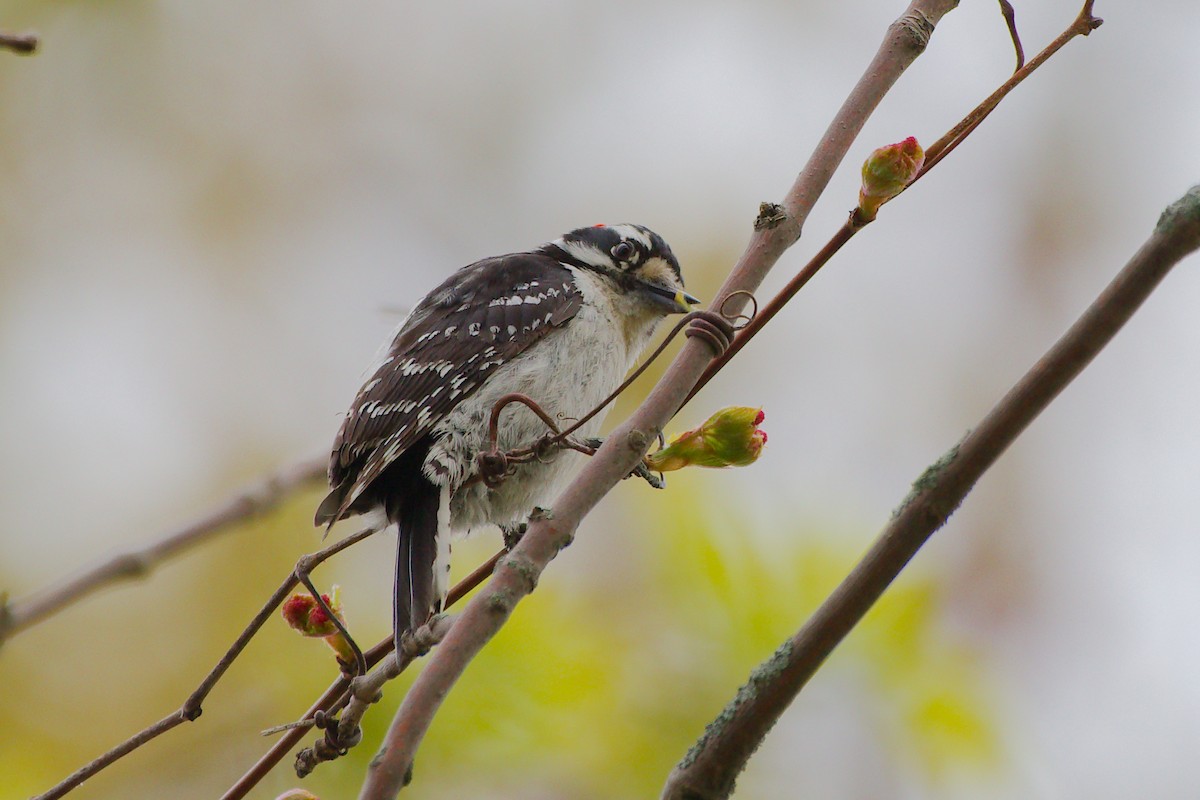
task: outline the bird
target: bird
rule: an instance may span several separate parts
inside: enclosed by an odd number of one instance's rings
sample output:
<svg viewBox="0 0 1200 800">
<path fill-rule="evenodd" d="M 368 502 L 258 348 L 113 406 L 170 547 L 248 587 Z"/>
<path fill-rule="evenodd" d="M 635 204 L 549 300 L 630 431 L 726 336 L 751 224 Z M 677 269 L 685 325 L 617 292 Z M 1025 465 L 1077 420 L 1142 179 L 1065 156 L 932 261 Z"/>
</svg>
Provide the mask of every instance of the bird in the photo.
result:
<svg viewBox="0 0 1200 800">
<path fill-rule="evenodd" d="M 314 524 L 327 526 L 358 514 L 376 529 L 394 529 L 398 537 L 392 612 L 397 653 L 404 637 L 442 611 L 448 589 L 451 537 L 488 525 L 499 526 L 507 538 L 522 529 L 533 510 L 552 500 L 580 467 L 582 455 L 563 449 L 515 466 L 500 483 L 482 481 L 476 457 L 489 449 L 489 419 L 498 400 L 517 391 L 534 400 L 551 418 L 567 425 L 585 416 L 617 388 L 666 316 L 690 312 L 699 300 L 685 291 L 679 263 L 663 237 L 639 224 L 613 224 L 579 228 L 529 251 L 486 258 L 458 269 L 420 301 L 400 325 L 354 398 L 333 442 L 328 465 L 329 492 L 317 509 Z M 496 445 L 501 452 L 532 445 L 549 430 L 527 407 L 512 403 L 499 414 Z M 577 431 L 580 437 L 594 437 L 603 419 L 599 413 Z"/>
</svg>

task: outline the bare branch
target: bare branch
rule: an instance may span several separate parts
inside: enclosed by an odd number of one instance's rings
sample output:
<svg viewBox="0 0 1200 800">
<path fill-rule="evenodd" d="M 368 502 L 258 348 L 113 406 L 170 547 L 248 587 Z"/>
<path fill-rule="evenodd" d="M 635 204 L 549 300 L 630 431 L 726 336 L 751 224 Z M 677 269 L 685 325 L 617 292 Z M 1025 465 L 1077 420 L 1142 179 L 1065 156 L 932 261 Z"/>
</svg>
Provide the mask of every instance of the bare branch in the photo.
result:
<svg viewBox="0 0 1200 800">
<path fill-rule="evenodd" d="M 395 648 L 391 649 L 374 671 L 367 675 L 353 679 L 350 683 L 347 703 L 340 716 L 314 718 L 314 722 L 319 719 L 324 722 L 325 736 L 300 752 L 295 759 L 296 774 L 302 778 L 306 777 L 321 763 L 333 760 L 345 754 L 361 741 L 362 735 L 360 724 L 367 710 L 382 697 L 382 686 L 400 675 L 415 659 L 424 655 L 444 638 L 453 623 L 451 616 L 439 615 L 404 639 L 401 647 L 403 659 L 397 660 Z"/>
<path fill-rule="evenodd" d="M 947 134 L 926 149 L 924 165 L 920 175 L 927 173 L 966 138 L 999 104 L 1007 94 L 1069 42 L 1078 36 L 1086 36 L 1103 24 L 1103 20 L 1092 15 L 1094 0 L 1087 0 L 1082 9 L 1070 26 L 1038 54 L 1033 60 L 1021 67 L 991 95 Z"/>
<path fill-rule="evenodd" d="M 678 409 L 714 353 L 706 341 L 691 338 L 647 400 L 627 421 L 617 428 L 554 505 L 554 512 L 533 520 L 515 550 L 502 559 L 492 582 L 469 604 L 410 689 L 394 719 L 379 756 L 372 763 L 360 798 L 391 798 L 401 789 L 411 771 L 414 755 L 437 709 L 469 662 L 506 621 L 518 601 L 532 591 L 543 569 L 572 538 L 580 521 L 614 485 L 634 468 L 659 431 Z M 820 143 L 769 224 L 757 225 L 749 244 L 711 306 L 733 314 L 737 309 L 725 309 L 725 299 L 738 292 L 753 292 L 783 252 L 799 238 L 806 217 L 871 113 L 906 68 L 923 52 L 938 21 L 957 6 L 957 0 L 915 0 L 889 29 L 877 54 L 829 126 Z"/>
<path fill-rule="evenodd" d="M 924 472 L 868 553 L 802 628 L 752 673 L 748 681 L 669 776 L 663 795 L 664 800 L 712 800 L 730 796 L 736 778 L 775 722 L 834 649 L 857 624 L 926 541 L 943 525 L 981 476 L 1038 415 L 1073 380 L 1112 339 L 1177 262 L 1200 247 L 1200 186 L 1196 186 L 1164 213 L 1151 237 L 1073 326 L 964 439 Z"/>
<path fill-rule="evenodd" d="M 285 732 L 263 756 L 222 796 L 221 800 L 242 800 L 283 758 L 303 737 L 309 728 L 313 726 L 319 713 L 327 713 L 344 705 L 350 681 L 344 676 L 336 680 L 302 717 L 301 722 L 306 724 L 293 727 Z M 477 568 L 452 589 L 447 596 L 446 607 L 450 608 L 483 582 L 494 570 L 504 551 L 497 553 Z M 373 667 L 394 650 L 392 637 L 388 636 L 365 653 L 366 664 Z"/>
<path fill-rule="evenodd" d="M 999 0 L 1003 17 L 1004 17 L 1014 48 L 1016 56 L 1016 66 L 1014 71 L 1018 71 L 1024 66 L 1025 60 L 1024 52 L 1016 22 L 1015 13 L 1015 9 L 1008 0 Z"/>
<path fill-rule="evenodd" d="M 865 218 L 856 210 L 835 234 L 760 312 L 753 315 L 727 348 L 709 363 L 687 396 L 685 403 L 691 400 L 808 282 L 854 235 L 873 220 Z M 1066 30 L 1027 65 L 1019 66 L 1015 73 L 941 138 L 928 148 L 924 165 L 905 191 L 922 178 L 984 121 L 1006 96 L 1075 36 L 1086 35 L 1103 23 L 1092 15 L 1090 2 Z M 777 207 L 765 203 L 758 220 L 776 220 Z M 1022 65 L 1024 56 L 1016 39 Z"/>
<path fill-rule="evenodd" d="M 31 596 L 0 607 L 0 644 L 18 632 L 35 624 L 104 587 L 125 580 L 145 577 L 164 561 L 200 544 L 250 518 L 273 510 L 298 490 L 325 479 L 326 458 L 298 462 L 238 492 L 235 496 L 199 518 L 137 549 L 116 555 L 55 586 L 44 589 Z"/>
<path fill-rule="evenodd" d="M 57 800 L 103 769 L 136 749 L 142 745 L 188 720 L 181 708 L 140 732 L 98 758 L 78 770 L 49 791 L 31 800 Z"/>
<path fill-rule="evenodd" d="M 50 790 L 33 800 L 52 800 L 63 796 L 78 786 L 84 781 L 122 757 L 184 721 L 193 721 L 201 715 L 203 701 L 265 622 L 299 582 L 298 573 L 307 573 L 325 560 L 378 531 L 368 528 L 344 538 L 320 551 L 302 557 L 288 579 L 284 581 L 196 689 L 176 712 L 141 731 L 65 779 Z"/>
</svg>

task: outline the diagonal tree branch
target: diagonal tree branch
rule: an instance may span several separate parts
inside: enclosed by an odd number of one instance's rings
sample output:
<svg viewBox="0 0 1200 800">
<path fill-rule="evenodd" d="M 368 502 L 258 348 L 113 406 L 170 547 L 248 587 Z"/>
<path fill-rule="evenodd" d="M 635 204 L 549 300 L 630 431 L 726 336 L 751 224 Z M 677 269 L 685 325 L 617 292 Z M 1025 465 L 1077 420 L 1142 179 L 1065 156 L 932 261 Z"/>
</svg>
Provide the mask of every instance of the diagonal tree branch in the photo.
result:
<svg viewBox="0 0 1200 800">
<path fill-rule="evenodd" d="M 907 191 L 957 146 L 994 111 L 1008 94 L 1071 40 L 1080 35 L 1087 36 L 1103 22 L 1091 14 L 1093 3 L 1089 1 L 1069 27 L 1045 48 L 1028 65 L 1023 65 L 993 93 L 970 112 L 957 124 L 925 151 L 925 164 L 903 191 Z M 691 400 L 795 295 L 850 239 L 873 220 L 864 218 L 857 210 L 852 212 L 848 220 L 791 280 L 739 330 L 728 348 L 710 362 L 687 396 L 685 403 Z"/>
<path fill-rule="evenodd" d="M 8 638 L 77 602 L 102 588 L 121 581 L 144 577 L 163 562 L 229 529 L 234 525 L 249 518 L 273 510 L 297 491 L 324 481 L 327 458 L 321 457 L 298 462 L 240 491 L 236 495 L 197 519 L 139 548 L 115 555 L 56 586 L 52 586 L 9 604 L 0 600 L 0 646 Z"/>
<path fill-rule="evenodd" d="M 517 547 L 500 561 L 494 579 L 470 602 L 409 691 L 393 722 L 380 753 L 372 763 L 360 798 L 392 798 L 408 780 L 417 749 L 444 697 L 477 653 L 504 624 L 517 602 L 532 591 L 540 574 L 561 549 L 570 543 L 581 520 L 638 462 L 663 425 L 675 414 L 714 353 L 702 340 L 689 340 L 644 404 L 615 431 L 555 503 L 553 513 L 533 519 Z M 725 299 L 736 292 L 755 290 L 783 252 L 799 238 L 806 217 L 869 116 L 906 68 L 923 52 L 938 21 L 957 6 L 957 0 L 913 0 L 903 15 L 890 26 L 878 52 L 832 122 L 780 207 L 766 205 L 748 245 L 711 307 L 732 313 L 737 309 L 725 308 Z"/>
<path fill-rule="evenodd" d="M 257 762 L 222 796 L 220 800 L 240 800 L 264 778 L 280 762 L 314 725 L 318 713 L 326 714 L 340 707 L 341 703 L 347 700 L 347 691 L 350 687 L 351 680 L 344 675 L 339 677 L 309 709 L 301 719 L 301 724 L 291 726 Z M 489 576 L 504 553 L 500 551 L 481 565 L 451 589 L 445 602 L 448 610 L 484 581 Z M 393 636 L 388 636 L 365 653 L 368 665 L 374 666 L 394 651 Z M 445 634 L 444 628 L 436 632 L 439 638 Z M 338 736 L 342 731 L 342 722 L 338 721 Z"/>
<path fill-rule="evenodd" d="M 714 800 L 730 796 L 736 778 L 773 725 L 829 655 L 862 618 L 909 561 L 960 504 L 979 478 L 1024 430 L 1114 337 L 1177 262 L 1200 247 L 1200 184 L 1165 211 L 1151 237 L 1066 334 L 1020 380 L 971 433 L 923 473 L 865 557 L 796 634 L 753 671 L 748 681 L 671 773 L 662 796 L 666 800 Z"/>
</svg>

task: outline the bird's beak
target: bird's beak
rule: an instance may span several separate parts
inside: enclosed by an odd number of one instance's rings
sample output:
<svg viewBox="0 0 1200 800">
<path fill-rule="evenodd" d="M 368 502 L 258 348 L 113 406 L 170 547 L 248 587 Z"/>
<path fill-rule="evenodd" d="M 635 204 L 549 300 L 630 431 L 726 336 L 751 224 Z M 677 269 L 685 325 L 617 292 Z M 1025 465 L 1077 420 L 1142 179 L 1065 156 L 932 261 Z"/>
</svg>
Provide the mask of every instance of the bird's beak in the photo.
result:
<svg viewBox="0 0 1200 800">
<path fill-rule="evenodd" d="M 688 313 L 693 310 L 693 306 L 698 304 L 702 301 L 683 290 L 647 282 L 642 284 L 643 289 L 649 294 L 651 299 L 665 308 L 668 313 Z"/>
</svg>

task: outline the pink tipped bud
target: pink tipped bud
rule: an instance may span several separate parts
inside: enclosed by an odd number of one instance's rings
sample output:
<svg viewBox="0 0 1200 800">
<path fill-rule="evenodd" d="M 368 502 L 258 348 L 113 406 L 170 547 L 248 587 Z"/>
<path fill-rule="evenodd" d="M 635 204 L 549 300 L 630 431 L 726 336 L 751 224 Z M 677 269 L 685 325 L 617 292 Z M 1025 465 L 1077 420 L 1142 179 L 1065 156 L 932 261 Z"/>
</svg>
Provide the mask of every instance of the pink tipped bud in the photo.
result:
<svg viewBox="0 0 1200 800">
<path fill-rule="evenodd" d="M 698 466 L 714 468 L 749 465 L 758 459 L 767 441 L 767 433 L 757 427 L 766 417 L 761 409 L 749 407 L 729 407 L 716 412 L 700 427 L 675 436 L 665 448 L 646 457 L 646 463 L 652 469 L 662 472 L 676 470 L 688 466 Z"/>
<path fill-rule="evenodd" d="M 287 599 L 282 606 L 282 614 L 288 626 L 306 636 L 316 635 L 310 631 L 309 620 L 312 611 L 317 605 L 309 594 L 295 594 Z"/>
<path fill-rule="evenodd" d="M 354 659 L 353 652 L 335 624 L 308 592 L 293 594 L 283 603 L 282 614 L 288 625 L 305 637 L 322 638 L 332 648 L 342 661 L 349 663 Z M 329 594 L 321 594 L 322 598 L 339 621 L 346 624 L 340 597 L 340 588 L 335 585 Z"/>
<path fill-rule="evenodd" d="M 874 219 L 880 206 L 903 191 L 919 173 L 924 163 L 924 152 L 915 137 L 908 137 L 903 141 L 877 149 L 865 161 L 862 168 L 862 184 L 859 197 L 859 215 L 867 221 Z"/>
<path fill-rule="evenodd" d="M 324 637 L 337 632 L 337 627 L 309 593 L 297 593 L 286 600 L 282 607 L 282 615 L 290 627 L 307 637 Z M 328 594 L 322 594 L 322 598 L 337 617 L 342 621 L 342 612 L 337 586 Z"/>
<path fill-rule="evenodd" d="M 275 800 L 320 800 L 317 796 L 303 789 L 295 788 L 297 789 L 291 789 L 278 796 Z"/>
</svg>

